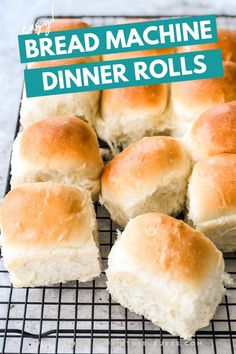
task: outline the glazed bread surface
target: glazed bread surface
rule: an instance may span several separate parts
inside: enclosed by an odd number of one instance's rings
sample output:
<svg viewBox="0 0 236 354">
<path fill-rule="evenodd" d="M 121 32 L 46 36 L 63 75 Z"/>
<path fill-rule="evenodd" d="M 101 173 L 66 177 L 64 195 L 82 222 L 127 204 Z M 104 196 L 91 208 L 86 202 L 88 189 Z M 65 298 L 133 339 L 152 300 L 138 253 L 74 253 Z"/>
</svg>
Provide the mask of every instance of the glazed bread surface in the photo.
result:
<svg viewBox="0 0 236 354">
<path fill-rule="evenodd" d="M 95 91 L 72 93 L 47 96 L 43 96 L 27 98 L 26 93 L 24 88 L 21 105 L 20 118 L 21 124 L 25 127 L 46 117 L 69 115 L 73 115 L 81 117 L 86 121 L 93 125 L 94 125 L 98 115 L 99 107 L 100 91 Z M 29 69 L 33 69 L 46 67 L 81 64 L 91 62 L 97 62 L 101 60 L 100 56 L 89 56 L 87 57 L 81 57 L 64 59 L 52 60 L 41 62 L 30 63 L 28 66 Z M 56 31 L 86 28 L 90 26 L 86 23 L 75 19 L 69 19 L 66 18 L 62 19 L 57 19 L 49 25 L 41 26 L 40 28 L 40 32 Z"/>
</svg>

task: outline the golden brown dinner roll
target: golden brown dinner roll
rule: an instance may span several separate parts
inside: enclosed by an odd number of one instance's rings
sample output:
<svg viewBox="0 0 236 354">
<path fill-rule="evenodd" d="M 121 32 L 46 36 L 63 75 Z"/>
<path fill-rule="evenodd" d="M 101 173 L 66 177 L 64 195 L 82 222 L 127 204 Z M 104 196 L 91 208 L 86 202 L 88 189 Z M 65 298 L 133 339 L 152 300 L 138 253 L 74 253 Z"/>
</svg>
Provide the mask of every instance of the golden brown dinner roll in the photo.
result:
<svg viewBox="0 0 236 354">
<path fill-rule="evenodd" d="M 96 128 L 99 136 L 111 146 L 123 145 L 124 146 L 131 142 L 136 141 L 145 136 L 150 136 L 162 132 L 167 132 L 170 128 L 167 117 L 168 93 L 168 84 L 159 84 L 157 85 L 150 85 L 111 89 L 102 91 L 101 100 L 101 119 L 98 119 Z M 143 57 L 164 54 L 165 50 L 152 49 L 150 50 L 104 55 L 102 60 L 110 60 Z"/>
<path fill-rule="evenodd" d="M 137 142 L 130 145 L 117 155 L 106 165 L 103 171 L 101 179 L 101 190 L 100 201 L 107 209 L 110 213 L 113 220 L 119 224 L 124 227 L 131 218 L 146 212 L 153 211 L 158 211 L 176 215 L 181 212 L 184 204 L 188 177 L 189 177 L 191 165 L 189 157 L 181 143 L 170 137 L 157 136 L 155 137 L 146 137 Z"/>
<path fill-rule="evenodd" d="M 236 100 L 236 63 L 230 62 L 224 62 L 224 78 L 216 78 L 179 82 L 171 84 L 171 94 L 172 118 L 174 127 L 174 135 L 180 136 L 185 134 L 191 127 L 194 122 L 199 116 L 200 114 L 218 104 Z"/>
<path fill-rule="evenodd" d="M 65 115 L 73 115 L 82 117 L 86 121 L 94 125 L 99 108 L 100 91 L 79 92 L 73 93 L 27 98 L 24 90 L 20 114 L 21 124 L 25 127 L 46 117 L 49 117 Z M 52 60 L 41 62 L 30 63 L 28 66 L 29 69 L 33 69 L 47 67 L 66 65 L 82 64 L 83 63 L 100 61 L 102 59 L 98 56 L 86 56 L 86 57 Z M 57 19 L 49 25 L 45 23 L 45 26 L 40 27 L 40 32 L 49 31 L 57 31 L 75 29 L 86 28 L 90 26 L 88 24 L 79 20 L 64 18 L 66 19 Z"/>
<path fill-rule="evenodd" d="M 226 153 L 236 153 L 236 100 L 231 102 L 225 103 L 217 105 L 205 112 L 201 114 L 199 118 L 194 123 L 186 139 L 186 143 L 195 161 L 196 160 L 201 160 L 217 154 Z"/>
<path fill-rule="evenodd" d="M 188 206 L 189 210 L 188 217 L 191 222 L 195 225 L 196 229 L 202 232 L 214 242 L 218 248 L 225 252 L 236 251 L 236 154 L 221 154 L 199 162 L 194 166 L 188 189 Z"/>
<path fill-rule="evenodd" d="M 88 192 L 77 187 L 47 182 L 49 183 L 39 183 L 25 184 L 10 191 L 5 198 L 1 207 L 1 218 L 2 250 L 5 268 L 9 271 L 11 280 L 14 287 L 32 287 L 73 280 L 88 281 L 99 275 L 101 271 L 96 220 L 91 198 Z"/>
<path fill-rule="evenodd" d="M 76 117 L 61 116 L 48 118 L 35 123 L 25 129 L 16 139 L 13 146 L 11 180 L 11 186 L 14 187 L 27 182 L 41 182 L 50 181 L 59 182 L 67 184 L 74 184 L 78 186 L 84 187 L 92 193 L 93 198 L 96 198 L 100 189 L 100 175 L 103 167 L 103 163 L 99 151 L 99 147 L 97 137 L 92 127 L 87 123 Z"/>
<path fill-rule="evenodd" d="M 236 62 L 236 31 L 227 29 L 220 28 L 217 30 L 218 34 L 218 42 L 216 43 L 202 44 L 183 46 L 185 47 L 178 47 L 176 48 L 178 53 L 181 52 L 199 51 L 203 50 L 222 49 L 222 56 L 224 61 L 231 61 Z"/>
<path fill-rule="evenodd" d="M 199 232 L 195 231 L 183 222 L 166 215 L 157 213 L 147 213 L 139 216 L 131 220 L 112 248 L 108 260 L 108 268 L 106 272 L 108 280 L 107 287 L 113 299 L 130 310 L 144 316 L 172 334 L 181 336 L 185 339 L 190 339 L 198 329 L 207 326 L 223 296 L 225 294 L 224 281 L 229 280 L 224 272 L 224 262 L 222 254 L 209 239 Z"/>
</svg>

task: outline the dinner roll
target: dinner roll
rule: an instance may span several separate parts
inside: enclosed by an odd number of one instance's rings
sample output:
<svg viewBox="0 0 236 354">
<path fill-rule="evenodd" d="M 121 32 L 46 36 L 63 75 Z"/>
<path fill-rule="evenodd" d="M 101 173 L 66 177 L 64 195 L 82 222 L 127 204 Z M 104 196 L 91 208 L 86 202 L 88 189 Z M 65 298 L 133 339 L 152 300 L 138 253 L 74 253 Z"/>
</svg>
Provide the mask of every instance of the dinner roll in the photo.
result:
<svg viewBox="0 0 236 354">
<path fill-rule="evenodd" d="M 47 33 L 57 31 L 71 30 L 74 29 L 86 28 L 90 27 L 87 23 L 80 20 L 81 19 L 65 18 L 56 18 L 58 19 L 53 19 L 53 21 L 47 22 L 47 21 L 40 25 L 39 26 L 36 32 L 39 33 L 45 32 Z"/>
<path fill-rule="evenodd" d="M 183 222 L 166 215 L 157 213 L 146 213 L 131 220 L 112 248 L 108 259 L 107 280 L 107 287 L 113 299 L 137 314 L 144 316 L 163 329 L 174 335 L 178 335 L 185 339 L 190 339 L 198 329 L 208 325 L 215 312 L 216 308 L 225 292 L 224 284 L 229 278 L 224 272 L 224 262 L 222 254 L 209 239 L 199 232 L 195 231 Z"/>
<path fill-rule="evenodd" d="M 104 140 L 112 147 L 117 147 L 119 144 L 125 146 L 131 142 L 136 141 L 145 136 L 149 136 L 164 132 L 168 133 L 170 129 L 167 110 L 168 102 L 168 84 L 160 84 L 156 85 L 139 86 L 111 89 L 102 91 L 101 100 L 101 118 L 96 121 L 96 127 L 99 137 Z M 132 58 L 163 54 L 163 50 L 159 50 L 151 50 L 139 51 L 133 52 L 104 55 L 102 60 L 112 60 Z"/>
<path fill-rule="evenodd" d="M 27 98 L 26 93 L 24 88 L 22 103 L 21 104 L 20 118 L 21 124 L 25 127 L 46 117 L 50 117 L 62 115 L 72 115 L 79 116 L 94 125 L 99 108 L 100 91 L 79 92 L 75 93 L 64 94 Z M 80 64 L 83 63 L 100 61 L 100 56 L 89 56 L 87 57 L 71 58 L 67 59 L 51 60 L 43 62 L 37 62 L 29 64 L 27 68 L 32 69 L 56 66 Z M 48 23 L 44 26 L 40 27 L 40 32 L 56 31 L 85 28 L 89 27 L 89 25 L 78 20 L 70 19 L 58 19 L 53 21 L 49 27 Z"/>
<path fill-rule="evenodd" d="M 76 117 L 61 116 L 48 118 L 35 123 L 28 127 L 21 133 L 18 134 L 13 146 L 11 180 L 11 186 L 14 187 L 27 182 L 41 182 L 50 181 L 59 182 L 67 184 L 74 184 L 78 186 L 84 187 L 89 190 L 95 200 L 98 195 L 100 188 L 100 175 L 103 167 L 103 163 L 99 151 L 99 147 L 97 137 L 92 127 L 87 123 Z"/>
<path fill-rule="evenodd" d="M 170 47 L 166 48 L 160 48 L 156 49 L 156 48 L 149 49 L 145 51 L 138 51 L 138 55 L 137 56 L 155 55 L 172 54 L 176 52 L 176 48 Z M 141 18 L 135 18 L 129 17 L 122 20 L 120 20 L 115 24 L 128 24 L 144 22 L 150 22 L 150 18 L 145 17 Z M 103 56 L 106 60 L 115 59 L 120 59 L 122 55 L 124 59 L 128 56 L 129 57 L 136 52 L 124 52 L 122 53 L 107 54 Z M 155 18 L 151 20 L 155 21 Z"/>
<path fill-rule="evenodd" d="M 207 50 L 218 49 L 222 49 L 222 56 L 224 61 L 231 61 L 236 62 L 236 31 L 227 29 L 219 28 L 218 30 L 217 28 L 218 38 L 218 42 L 216 43 L 201 44 L 193 45 L 189 45 L 181 47 L 176 48 L 178 53 L 185 52 L 198 51 Z"/>
<path fill-rule="evenodd" d="M 179 214 L 183 208 L 184 204 L 188 178 L 191 166 L 190 160 L 181 142 L 169 137 L 159 136 L 154 137 L 146 137 L 137 142 L 130 145 L 120 153 L 113 158 L 104 168 L 101 179 L 101 190 L 100 201 L 107 209 L 110 213 L 113 220 L 117 222 L 120 226 L 125 226 L 129 219 L 146 212 L 153 211 L 157 211 L 175 215 Z"/>
<path fill-rule="evenodd" d="M 48 182 L 46 183 L 39 183 L 25 184 L 10 191 L 5 198 L 1 207 L 2 252 L 5 266 L 9 273 L 14 287 L 33 287 L 74 280 L 87 281 L 97 277 L 101 271 L 96 220 L 90 193 L 77 187 Z"/>
<path fill-rule="evenodd" d="M 199 162 L 194 166 L 188 189 L 189 220 L 193 223 L 197 230 L 201 231 L 215 243 L 217 247 L 223 251 L 227 252 L 236 250 L 236 154 L 221 154 Z"/>
<path fill-rule="evenodd" d="M 224 62 L 224 78 L 215 78 L 180 82 L 171 84 L 171 102 L 172 118 L 174 129 L 173 134 L 177 136 L 184 135 L 189 130 L 196 119 L 198 118 L 200 114 L 218 104 L 235 100 L 236 98 L 236 63 L 230 62 Z"/>
<path fill-rule="evenodd" d="M 191 152 L 194 160 L 201 160 L 217 154 L 226 153 L 236 153 L 236 100 L 231 102 L 217 105 L 205 112 L 201 114 L 199 118 L 194 123 L 186 139 L 186 143 Z"/>
</svg>

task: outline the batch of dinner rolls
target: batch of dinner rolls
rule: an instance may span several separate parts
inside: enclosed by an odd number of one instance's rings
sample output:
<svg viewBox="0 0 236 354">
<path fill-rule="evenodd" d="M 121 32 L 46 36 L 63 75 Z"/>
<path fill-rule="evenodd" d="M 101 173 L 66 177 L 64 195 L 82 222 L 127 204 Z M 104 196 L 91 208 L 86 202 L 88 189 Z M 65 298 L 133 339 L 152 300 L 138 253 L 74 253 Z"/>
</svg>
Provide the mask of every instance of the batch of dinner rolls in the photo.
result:
<svg viewBox="0 0 236 354">
<path fill-rule="evenodd" d="M 36 63 L 30 64 L 29 69 L 44 66 L 75 64 L 137 56 L 158 55 L 165 53 L 217 48 L 222 48 L 224 71 L 223 78 L 123 88 L 32 98 L 28 98 L 23 94 L 20 117 L 23 128 L 14 141 L 11 165 L 11 190 L 6 196 L 1 207 L 2 252 L 5 266 L 15 287 L 33 287 L 74 280 L 89 281 L 99 276 L 102 270 L 99 248 L 99 236 L 93 202 L 99 201 L 108 211 L 113 219 L 124 231 L 118 231 L 117 239 L 108 257 L 107 288 L 113 299 L 130 310 L 142 315 L 172 334 L 187 339 L 191 338 L 198 329 L 208 325 L 226 291 L 225 285 L 232 281 L 225 271 L 223 252 L 236 251 L 236 32 L 220 28 L 218 32 L 219 42 L 215 44 L 107 55 L 102 58 L 96 56 Z M 52 24 L 52 31 L 87 27 L 89 25 L 79 20 L 59 19 Z M 98 138 L 106 142 L 112 152 L 110 161 L 104 165 Z M 178 219 L 181 214 L 185 222 Z"/>
</svg>

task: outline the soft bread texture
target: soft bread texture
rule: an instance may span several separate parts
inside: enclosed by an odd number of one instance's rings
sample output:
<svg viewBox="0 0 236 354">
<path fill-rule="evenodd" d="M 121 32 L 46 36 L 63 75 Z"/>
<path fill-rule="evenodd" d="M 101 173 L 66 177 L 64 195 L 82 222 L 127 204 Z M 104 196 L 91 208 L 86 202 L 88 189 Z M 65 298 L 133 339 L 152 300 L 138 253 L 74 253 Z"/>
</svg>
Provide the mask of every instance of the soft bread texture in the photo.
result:
<svg viewBox="0 0 236 354">
<path fill-rule="evenodd" d="M 159 84 L 157 85 L 151 85 L 111 89 L 102 91 L 101 100 L 101 118 L 96 121 L 96 129 L 100 138 L 106 141 L 110 146 L 115 148 L 119 145 L 125 146 L 130 143 L 138 140 L 145 136 L 151 136 L 159 133 L 168 132 L 170 129 L 168 118 L 168 104 L 169 90 L 167 84 Z M 102 60 L 113 60 L 139 57 L 164 54 L 165 50 L 151 50 L 104 55 Z"/>
<path fill-rule="evenodd" d="M 93 125 L 95 124 L 96 117 L 98 109 L 99 101 L 99 91 L 82 92 L 76 93 L 66 94 L 62 94 L 50 96 L 46 96 L 36 97 L 27 98 L 24 91 L 21 108 L 20 121 L 23 127 L 26 127 L 30 125 L 47 117 L 62 115 L 75 115 L 81 117 L 86 121 Z"/>
<path fill-rule="evenodd" d="M 200 160 L 223 153 L 236 153 L 236 101 L 232 101 L 232 102 L 220 104 L 201 114 L 199 118 L 194 123 L 189 133 L 187 134 L 186 141 L 187 146 L 191 153 L 194 160 Z"/>
<path fill-rule="evenodd" d="M 182 136 L 186 134 L 200 114 L 218 104 L 232 101 L 236 99 L 236 63 L 230 62 L 224 62 L 224 77 L 181 82 L 171 84 L 171 108 L 172 124 L 174 128 L 172 133 L 176 136 Z"/>
<path fill-rule="evenodd" d="M 223 251 L 228 252 L 236 250 L 236 154 L 221 154 L 199 162 L 195 165 L 190 179 L 188 191 L 188 207 L 189 211 L 188 216 L 189 220 L 193 223 L 197 230 L 201 231 L 215 243 L 217 247 Z"/>
<path fill-rule="evenodd" d="M 181 211 L 184 205 L 187 186 L 187 181 L 190 173 L 191 163 L 188 155 L 182 143 L 170 137 L 158 136 L 156 137 L 146 137 L 135 143 L 131 144 L 120 153 L 113 158 L 104 168 L 101 179 L 101 190 L 100 201 L 107 209 L 110 213 L 113 220 L 117 222 L 120 226 L 125 226 L 130 219 L 138 215 L 151 211 L 157 211 L 166 213 L 176 215 Z"/>
<path fill-rule="evenodd" d="M 13 146 L 11 178 L 11 186 L 15 187 L 21 184 L 29 182 L 44 182 L 48 181 L 59 182 L 67 184 L 74 184 L 86 188 L 91 192 L 93 199 L 97 198 L 100 188 L 100 177 L 103 167 L 103 162 L 100 155 L 97 137 L 93 129 L 89 124 L 78 118 L 65 116 L 66 117 L 53 117 L 42 120 L 33 124 L 20 133 L 16 139 Z"/>
<path fill-rule="evenodd" d="M 61 59 L 56 60 L 52 60 L 43 62 L 39 62 L 29 63 L 28 66 L 29 69 L 34 69 L 41 68 L 58 66 L 69 65 L 82 64 L 90 61 L 89 58 L 91 57 L 82 57 L 80 58 Z M 92 59 L 91 61 L 93 61 Z"/>
<path fill-rule="evenodd" d="M 138 216 L 130 221 L 123 232 L 118 238 L 109 255 L 107 274 L 107 288 L 114 300 L 130 310 L 147 318 L 157 325 L 174 335 L 178 335 L 186 339 L 190 339 L 198 329 L 207 326 L 223 296 L 225 294 L 224 281 L 226 277 L 224 273 L 224 262 L 222 254 L 209 239 L 202 234 L 194 230 L 182 221 L 178 220 L 166 215 L 157 213 L 149 213 Z"/>
<path fill-rule="evenodd" d="M 5 198 L 1 207 L 1 218 L 2 250 L 5 266 L 9 273 L 14 287 L 34 287 L 73 280 L 88 281 L 99 275 L 101 271 L 96 220 L 91 198 L 88 192 L 78 187 L 49 183 L 38 183 L 26 184 L 10 191 Z"/>
<path fill-rule="evenodd" d="M 217 49 L 222 49 L 222 57 L 224 61 L 231 61 L 236 62 L 236 31 L 222 28 L 218 28 L 220 29 L 217 29 L 218 39 L 218 43 L 201 44 L 185 46 L 176 48 L 177 53 L 196 51 L 208 50 Z"/>
<path fill-rule="evenodd" d="M 62 115 L 73 115 L 81 117 L 86 121 L 94 125 L 99 109 L 100 91 L 81 92 L 75 93 L 56 95 L 27 98 L 26 93 L 24 89 L 21 107 L 20 118 L 21 124 L 25 127 L 46 117 L 50 117 Z M 69 65 L 100 61 L 100 56 L 89 56 L 86 57 L 63 59 L 41 62 L 37 62 L 29 64 L 29 69 L 66 65 Z M 40 29 L 40 32 L 67 30 L 85 28 L 89 27 L 89 25 L 82 21 L 67 19 L 58 19 L 51 23 L 50 27 L 46 25 Z"/>
</svg>

